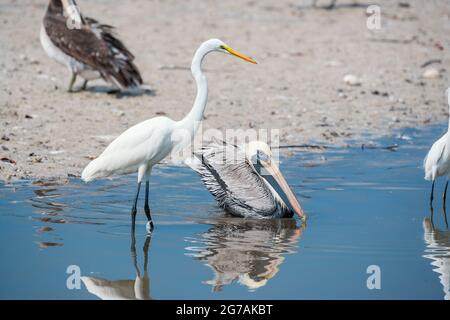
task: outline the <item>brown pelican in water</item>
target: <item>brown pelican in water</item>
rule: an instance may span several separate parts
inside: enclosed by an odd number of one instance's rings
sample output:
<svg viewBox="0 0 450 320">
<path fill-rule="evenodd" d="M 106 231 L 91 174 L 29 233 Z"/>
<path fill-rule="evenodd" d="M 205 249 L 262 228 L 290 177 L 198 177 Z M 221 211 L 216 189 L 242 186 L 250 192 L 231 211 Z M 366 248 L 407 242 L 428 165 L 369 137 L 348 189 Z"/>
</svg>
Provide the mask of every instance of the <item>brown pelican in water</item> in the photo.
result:
<svg viewBox="0 0 450 320">
<path fill-rule="evenodd" d="M 114 27 L 102 24 L 91 18 L 82 16 L 74 0 L 50 0 L 42 25 L 40 35 L 41 44 L 49 57 L 68 67 L 72 74 L 68 90 L 73 93 L 73 88 L 77 75 L 81 76 L 84 80 L 81 90 L 85 89 L 88 81 L 101 78 L 110 83 L 116 88 L 125 89 L 137 87 L 142 84 L 142 79 L 139 71 L 133 62 L 134 57 L 119 39 L 114 35 Z"/>
<path fill-rule="evenodd" d="M 253 141 L 242 147 L 218 141 L 214 141 L 195 153 L 193 157 L 187 159 L 186 163 L 193 169 L 199 173 L 203 182 L 208 190 L 216 199 L 220 207 L 234 216 L 257 218 L 280 218 L 291 217 L 296 213 L 301 220 L 305 220 L 306 216 L 295 196 L 272 158 L 272 153 L 270 147 L 262 141 Z"/>
</svg>

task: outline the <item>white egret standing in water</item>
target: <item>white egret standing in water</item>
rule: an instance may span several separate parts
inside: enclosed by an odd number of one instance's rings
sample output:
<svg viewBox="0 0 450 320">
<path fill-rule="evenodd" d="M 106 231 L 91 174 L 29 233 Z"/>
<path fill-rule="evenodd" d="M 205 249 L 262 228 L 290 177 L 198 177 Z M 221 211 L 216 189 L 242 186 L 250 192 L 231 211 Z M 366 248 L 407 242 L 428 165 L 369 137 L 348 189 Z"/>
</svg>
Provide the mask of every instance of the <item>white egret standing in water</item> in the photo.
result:
<svg viewBox="0 0 450 320">
<path fill-rule="evenodd" d="M 424 160 L 425 180 L 432 181 L 432 185 L 430 199 L 430 206 L 432 206 L 434 189 L 435 179 L 441 176 L 446 176 L 447 180 L 444 191 L 443 196 L 443 204 L 445 209 L 446 196 L 448 185 L 448 179 L 450 175 L 450 135 L 448 130 L 450 130 L 450 116 L 449 119 L 449 126 L 446 133 L 432 145 L 432 146 Z M 446 89 L 446 94 L 449 106 L 449 113 L 450 111 L 450 88 Z"/>
<path fill-rule="evenodd" d="M 89 163 L 82 173 L 82 179 L 86 182 L 99 178 L 138 172 L 137 189 L 131 213 L 133 231 L 135 226 L 136 209 L 141 183 L 145 177 L 146 183 L 146 189 L 144 210 L 148 219 L 147 228 L 149 232 L 153 229 L 153 225 L 148 204 L 149 186 L 149 179 L 152 167 L 169 155 L 174 148 L 181 148 L 192 141 L 202 119 L 206 105 L 208 91 L 206 78 L 201 69 L 202 61 L 208 53 L 216 51 L 231 54 L 252 63 L 257 64 L 254 60 L 234 50 L 218 39 L 210 39 L 202 44 L 195 53 L 191 66 L 191 71 L 197 85 L 197 95 L 191 111 L 181 121 L 175 121 L 165 117 L 156 117 L 142 122 L 128 129 L 113 141 L 98 158 Z"/>
</svg>

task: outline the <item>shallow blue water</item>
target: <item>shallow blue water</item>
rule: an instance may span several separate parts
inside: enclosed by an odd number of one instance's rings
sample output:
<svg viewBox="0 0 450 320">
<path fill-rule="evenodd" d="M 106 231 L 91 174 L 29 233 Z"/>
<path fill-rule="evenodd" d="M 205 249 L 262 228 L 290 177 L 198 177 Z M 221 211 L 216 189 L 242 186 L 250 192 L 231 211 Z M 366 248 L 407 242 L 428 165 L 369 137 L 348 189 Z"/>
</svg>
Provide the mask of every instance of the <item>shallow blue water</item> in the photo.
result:
<svg viewBox="0 0 450 320">
<path fill-rule="evenodd" d="M 446 229 L 440 196 L 444 182 L 437 183 L 432 230 L 428 203 L 430 184 L 423 180 L 422 161 L 430 144 L 445 130 L 445 125 L 418 130 L 405 130 L 396 136 L 376 142 L 380 145 L 399 144 L 397 152 L 381 149 L 328 149 L 322 152 L 294 150 L 291 156 L 282 156 L 281 170 L 310 217 L 306 226 L 289 219 L 266 222 L 228 218 L 218 209 L 196 174 L 186 167 L 158 167 L 153 170 L 150 199 L 156 228 L 151 239 L 145 236 L 145 214 L 139 208 L 136 243 L 132 245 L 129 213 L 135 186 L 135 176 L 85 184 L 74 178 L 65 186 L 25 181 L 9 185 L 0 184 L 0 233 L 1 247 L 0 298 L 79 299 L 120 298 L 187 299 L 392 299 L 443 299 L 449 290 L 450 266 L 450 233 Z M 68 289 L 66 268 L 77 265 L 83 277 L 79 289 Z M 381 289 L 367 289 L 367 268 L 372 265 L 379 266 Z M 68 282 L 77 285 L 76 274 Z"/>
</svg>

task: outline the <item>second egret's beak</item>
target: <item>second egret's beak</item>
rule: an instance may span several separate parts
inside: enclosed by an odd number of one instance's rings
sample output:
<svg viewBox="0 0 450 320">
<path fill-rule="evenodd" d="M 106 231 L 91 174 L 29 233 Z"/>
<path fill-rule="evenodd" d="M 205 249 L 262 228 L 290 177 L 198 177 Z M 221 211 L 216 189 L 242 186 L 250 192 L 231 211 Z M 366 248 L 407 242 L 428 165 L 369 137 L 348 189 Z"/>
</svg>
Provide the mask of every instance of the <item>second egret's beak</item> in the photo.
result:
<svg viewBox="0 0 450 320">
<path fill-rule="evenodd" d="M 261 161 L 261 163 L 267 171 L 274 179 L 281 189 L 287 201 L 286 205 L 290 205 L 292 209 L 299 217 L 302 221 L 306 221 L 306 216 L 304 212 L 294 194 L 281 173 L 278 167 L 271 159 L 267 161 Z M 279 195 L 284 198 L 282 194 Z"/>
<path fill-rule="evenodd" d="M 225 50 L 229 53 L 244 60 L 254 64 L 257 64 L 257 62 L 251 58 L 244 55 L 235 50 L 230 47 L 225 45 L 223 48 Z"/>
</svg>

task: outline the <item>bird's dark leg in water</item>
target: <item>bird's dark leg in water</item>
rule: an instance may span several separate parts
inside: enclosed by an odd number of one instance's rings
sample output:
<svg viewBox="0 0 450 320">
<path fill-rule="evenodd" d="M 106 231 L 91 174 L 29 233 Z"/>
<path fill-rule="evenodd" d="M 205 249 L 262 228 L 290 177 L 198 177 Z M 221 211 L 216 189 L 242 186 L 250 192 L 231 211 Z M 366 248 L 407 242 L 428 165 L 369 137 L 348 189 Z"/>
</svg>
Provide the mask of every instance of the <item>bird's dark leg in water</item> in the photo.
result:
<svg viewBox="0 0 450 320">
<path fill-rule="evenodd" d="M 432 206 L 430 206 L 430 217 L 431 227 L 434 232 L 434 220 L 433 222 L 434 214 L 434 210 Z"/>
<path fill-rule="evenodd" d="M 432 210 L 433 206 L 432 207 L 433 198 L 434 188 L 435 180 L 433 180 L 432 185 L 431 193 L 430 198 L 430 207 Z"/>
<path fill-rule="evenodd" d="M 137 209 L 137 203 L 139 195 L 140 190 L 141 182 L 138 183 L 137 191 L 135 197 L 133 206 L 131 211 L 132 225 L 132 232 L 134 235 L 135 229 L 135 224 Z"/>
<path fill-rule="evenodd" d="M 73 87 L 75 83 L 77 75 L 74 73 L 72 73 L 72 76 L 69 84 L 68 91 L 69 92 L 71 93 L 74 92 L 73 89 Z"/>
<path fill-rule="evenodd" d="M 144 210 L 148 220 L 147 231 L 149 232 L 153 231 L 154 227 L 151 216 L 149 204 L 149 182 L 147 179 L 146 184 L 145 201 Z"/>
<path fill-rule="evenodd" d="M 444 215 L 444 219 L 447 230 L 448 228 L 448 224 L 447 215 L 445 201 L 444 199 L 443 211 Z M 445 190 L 446 189 L 447 189 L 448 180 L 446 186 Z"/>
<path fill-rule="evenodd" d="M 144 256 L 144 270 L 145 274 L 147 272 L 148 264 L 148 257 L 149 247 L 151 239 L 151 235 L 147 235 L 143 248 Z"/>
<path fill-rule="evenodd" d="M 131 248 L 130 248 L 132 260 L 137 276 L 140 277 L 140 271 L 137 262 L 136 244 L 136 240 L 134 228 L 131 233 Z"/>
</svg>

